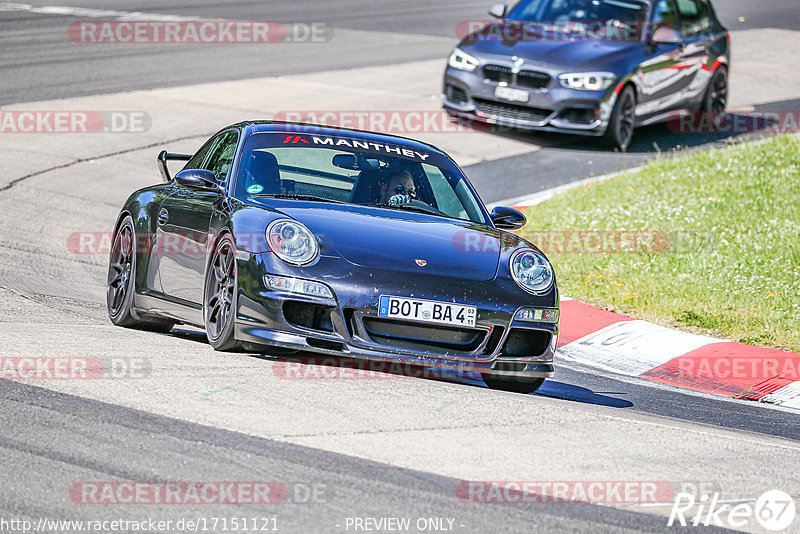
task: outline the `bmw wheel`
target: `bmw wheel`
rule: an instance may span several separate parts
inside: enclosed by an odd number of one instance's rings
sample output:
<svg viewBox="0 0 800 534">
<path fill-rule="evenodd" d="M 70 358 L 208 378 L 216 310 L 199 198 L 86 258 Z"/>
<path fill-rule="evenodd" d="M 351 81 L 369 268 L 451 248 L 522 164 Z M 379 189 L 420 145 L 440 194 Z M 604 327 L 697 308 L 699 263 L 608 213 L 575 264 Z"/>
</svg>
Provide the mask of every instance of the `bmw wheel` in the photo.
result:
<svg viewBox="0 0 800 534">
<path fill-rule="evenodd" d="M 488 374 L 483 374 L 482 377 L 485 383 L 490 389 L 494 389 L 525 394 L 530 394 L 538 390 L 544 382 L 545 378 L 508 377 Z"/>
<path fill-rule="evenodd" d="M 234 337 L 236 286 L 235 259 L 234 254 L 235 246 L 232 239 L 229 235 L 225 235 L 217 242 L 211 262 L 207 270 L 204 295 L 204 321 L 208 341 L 215 350 L 226 351 L 237 349 L 240 345 Z"/>
<path fill-rule="evenodd" d="M 626 151 L 633 136 L 635 120 L 635 111 L 636 99 L 634 89 L 630 86 L 626 86 L 620 93 L 614 106 L 604 138 L 605 142 L 613 148 L 617 149 L 622 152 Z"/>
<path fill-rule="evenodd" d="M 168 332 L 174 325 L 173 321 L 152 319 L 143 320 L 137 316 L 133 308 L 133 300 L 135 289 L 135 281 L 137 242 L 132 218 L 129 214 L 122 221 L 114 236 L 109 262 L 109 266 L 107 278 L 107 309 L 109 317 L 114 324 L 119 326 L 157 331 Z"/>
<path fill-rule="evenodd" d="M 726 66 L 720 66 L 715 71 L 710 81 L 702 104 L 701 111 L 709 113 L 713 115 L 721 114 L 725 112 L 727 106 L 728 86 L 728 75 Z"/>
</svg>

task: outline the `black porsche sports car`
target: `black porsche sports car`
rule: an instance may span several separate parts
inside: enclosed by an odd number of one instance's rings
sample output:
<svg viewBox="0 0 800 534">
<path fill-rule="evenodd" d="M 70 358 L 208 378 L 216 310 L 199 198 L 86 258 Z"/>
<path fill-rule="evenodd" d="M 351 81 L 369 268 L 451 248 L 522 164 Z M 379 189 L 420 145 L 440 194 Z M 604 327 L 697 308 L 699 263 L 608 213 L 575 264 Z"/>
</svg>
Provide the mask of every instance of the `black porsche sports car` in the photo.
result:
<svg viewBox="0 0 800 534">
<path fill-rule="evenodd" d="M 242 122 L 220 130 L 193 155 L 161 153 L 158 158 L 165 182 L 134 192 L 124 204 L 115 227 L 108 276 L 107 305 L 111 321 L 120 326 L 167 330 L 179 322 L 204 327 L 210 344 L 217 350 L 307 351 L 481 373 L 489 387 L 531 393 L 554 373 L 553 360 L 559 325 L 559 299 L 552 265 L 535 246 L 506 231 L 523 227 L 526 217 L 511 208 L 497 208 L 489 213 L 456 163 L 440 149 L 410 139 L 360 131 L 278 122 Z M 172 178 L 166 164 L 171 160 L 187 161 L 183 169 Z"/>
</svg>

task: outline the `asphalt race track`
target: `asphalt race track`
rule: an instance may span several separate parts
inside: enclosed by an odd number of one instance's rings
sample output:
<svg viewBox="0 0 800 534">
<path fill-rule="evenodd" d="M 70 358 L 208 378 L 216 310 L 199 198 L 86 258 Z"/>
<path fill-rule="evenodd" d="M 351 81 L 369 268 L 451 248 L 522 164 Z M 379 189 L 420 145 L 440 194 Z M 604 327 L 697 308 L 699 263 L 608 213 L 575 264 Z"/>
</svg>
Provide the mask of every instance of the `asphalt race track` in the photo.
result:
<svg viewBox="0 0 800 534">
<path fill-rule="evenodd" d="M 619 503 L 464 503 L 459 497 L 463 481 L 652 481 L 678 488 L 710 488 L 732 502 L 752 502 L 769 489 L 800 496 L 800 419 L 796 412 L 689 392 L 564 362 L 535 396 L 489 391 L 475 375 L 441 380 L 387 372 L 354 379 L 343 364 L 295 364 L 257 354 L 214 352 L 199 331 L 181 327 L 165 335 L 115 328 L 109 323 L 104 302 L 107 253 L 76 252 L 69 239 L 77 233 L 108 232 L 127 194 L 159 179 L 154 162 L 158 150 L 192 151 L 215 130 L 233 121 L 293 110 L 437 110 L 440 76 L 461 20 L 484 19 L 488 2 L 343 0 L 214 2 L 206 0 L 163 3 L 67 0 L 48 10 L 40 4 L 0 3 L 0 104 L 3 110 L 88 110 L 144 113 L 149 122 L 146 130 L 78 135 L 0 133 L 0 344 L 2 357 L 96 357 L 120 372 L 94 380 L 0 381 L 0 534 L 23 531 L 2 520 L 114 520 L 245 518 L 273 520 L 280 532 L 356 532 L 357 519 L 409 518 L 426 526 L 411 532 L 666 532 L 670 507 Z M 627 154 L 609 153 L 592 140 L 558 135 L 458 132 L 420 134 L 454 155 L 488 203 L 515 197 L 571 181 L 639 165 L 659 153 L 725 142 L 726 136 L 680 136 L 659 125 L 639 130 Z M 735 39 L 731 105 L 736 109 L 798 109 L 800 76 L 783 68 L 800 55 L 800 8 L 796 0 L 716 0 L 715 6 Z M 119 16 L 98 10 L 153 16 L 324 24 L 325 42 L 268 45 L 93 45 L 69 41 L 66 29 L 72 21 Z M 281 504 L 86 504 L 73 489 L 89 483 L 122 482 L 275 482 L 287 490 Z M 781 72 L 769 88 L 757 89 L 763 72 Z M 39 532 L 80 532 L 50 525 Z M 739 530 L 764 532 L 754 521 Z M 148 532 L 195 531 L 147 528 Z"/>
</svg>

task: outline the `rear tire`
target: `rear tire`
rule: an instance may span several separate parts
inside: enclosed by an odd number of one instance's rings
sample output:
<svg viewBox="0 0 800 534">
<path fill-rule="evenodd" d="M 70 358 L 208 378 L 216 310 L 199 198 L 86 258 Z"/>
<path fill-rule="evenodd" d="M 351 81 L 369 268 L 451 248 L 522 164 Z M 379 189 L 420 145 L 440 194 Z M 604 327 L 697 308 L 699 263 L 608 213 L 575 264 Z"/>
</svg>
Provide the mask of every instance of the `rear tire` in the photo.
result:
<svg viewBox="0 0 800 534">
<path fill-rule="evenodd" d="M 486 385 L 491 389 L 499 390 L 517 393 L 530 394 L 538 390 L 544 382 L 545 378 L 508 377 L 488 374 L 483 374 L 482 377 Z"/>
<path fill-rule="evenodd" d="M 137 241 L 132 217 L 128 214 L 123 220 L 115 233 L 112 243 L 107 280 L 107 310 L 112 323 L 119 326 L 158 332 L 169 332 L 174 325 L 174 321 L 153 319 L 143 320 L 137 316 L 133 307 L 133 301 L 135 290 L 135 281 L 137 246 Z"/>
<path fill-rule="evenodd" d="M 217 351 L 231 351 L 240 349 L 241 345 L 234 337 L 236 298 L 235 246 L 229 234 L 220 238 L 215 247 L 213 256 L 206 273 L 203 313 L 207 338 L 211 346 Z"/>
<path fill-rule="evenodd" d="M 613 108 L 609 123 L 603 138 L 607 145 L 622 152 L 626 151 L 632 139 L 635 122 L 635 114 L 636 98 L 634 89 L 629 84 L 621 91 Z"/>
<path fill-rule="evenodd" d="M 714 115 L 725 113 L 727 107 L 728 85 L 728 72 L 726 66 L 720 66 L 713 73 L 702 102 L 700 111 Z"/>
</svg>

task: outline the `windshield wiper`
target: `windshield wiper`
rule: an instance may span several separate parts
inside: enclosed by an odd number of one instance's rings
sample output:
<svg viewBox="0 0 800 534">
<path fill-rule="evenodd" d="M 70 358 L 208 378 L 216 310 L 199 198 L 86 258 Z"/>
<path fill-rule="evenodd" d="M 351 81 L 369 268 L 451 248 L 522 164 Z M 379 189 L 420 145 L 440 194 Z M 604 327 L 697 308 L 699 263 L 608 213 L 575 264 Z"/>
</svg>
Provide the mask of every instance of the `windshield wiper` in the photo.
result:
<svg viewBox="0 0 800 534">
<path fill-rule="evenodd" d="M 418 212 L 438 216 L 444 216 L 442 213 L 432 208 L 428 209 L 420 206 L 415 206 L 404 204 L 392 204 L 382 203 L 380 204 L 371 204 L 368 206 L 375 207 L 393 209 Z"/>
<path fill-rule="evenodd" d="M 284 199 L 303 200 L 324 202 L 337 203 L 343 204 L 344 202 L 328 198 L 311 195 L 283 194 L 256 194 L 247 196 L 254 198 L 273 198 Z"/>
</svg>

